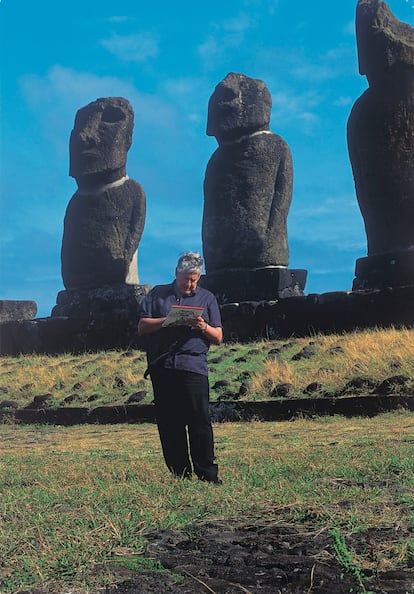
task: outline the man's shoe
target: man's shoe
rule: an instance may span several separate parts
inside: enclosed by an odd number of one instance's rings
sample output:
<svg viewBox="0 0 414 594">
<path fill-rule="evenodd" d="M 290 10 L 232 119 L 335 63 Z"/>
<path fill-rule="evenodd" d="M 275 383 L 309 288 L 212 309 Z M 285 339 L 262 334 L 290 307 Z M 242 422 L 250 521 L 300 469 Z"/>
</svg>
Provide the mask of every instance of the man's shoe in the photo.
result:
<svg viewBox="0 0 414 594">
<path fill-rule="evenodd" d="M 205 482 L 216 485 L 220 485 L 224 484 L 221 482 L 223 481 L 218 478 L 211 479 L 201 478 L 200 480 L 203 482 Z"/>
</svg>

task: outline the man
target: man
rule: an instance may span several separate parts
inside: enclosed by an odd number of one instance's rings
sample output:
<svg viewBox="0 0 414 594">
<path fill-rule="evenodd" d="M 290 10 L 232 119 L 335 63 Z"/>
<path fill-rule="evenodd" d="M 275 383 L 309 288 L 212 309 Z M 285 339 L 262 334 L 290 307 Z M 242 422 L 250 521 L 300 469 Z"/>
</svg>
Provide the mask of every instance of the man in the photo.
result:
<svg viewBox="0 0 414 594">
<path fill-rule="evenodd" d="M 189 252 L 180 256 L 175 273 L 175 280 L 171 284 L 155 286 L 142 302 L 138 331 L 140 335 L 148 335 L 147 350 L 148 369 L 153 387 L 158 429 L 165 461 L 173 475 L 184 478 L 191 477 L 193 469 L 199 479 L 216 484 L 222 483 L 218 478 L 218 467 L 215 463 L 213 434 L 209 411 L 209 394 L 207 353 L 211 343 L 218 344 L 222 341 L 222 327 L 219 307 L 213 294 L 198 286 L 203 260 L 197 252 Z M 198 306 L 204 308 L 200 316 L 189 318 L 184 324 L 162 327 L 172 305 Z M 192 467 L 188 450 L 187 429 L 192 463 Z"/>
</svg>

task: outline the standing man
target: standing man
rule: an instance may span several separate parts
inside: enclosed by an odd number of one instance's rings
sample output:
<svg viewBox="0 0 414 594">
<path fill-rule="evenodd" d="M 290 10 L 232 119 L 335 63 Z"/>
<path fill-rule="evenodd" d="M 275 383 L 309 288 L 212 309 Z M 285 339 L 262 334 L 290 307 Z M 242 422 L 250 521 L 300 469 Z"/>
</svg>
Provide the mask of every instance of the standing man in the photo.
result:
<svg viewBox="0 0 414 594">
<path fill-rule="evenodd" d="M 195 251 L 180 255 L 175 272 L 175 279 L 171 284 L 155 286 L 142 302 L 138 329 L 139 335 L 147 335 L 147 352 L 148 370 L 152 381 L 158 429 L 165 461 L 173 475 L 184 478 L 191 477 L 193 469 L 199 479 L 219 485 L 217 464 L 215 464 L 213 433 L 209 410 L 209 393 L 207 353 L 211 343 L 218 344 L 222 341 L 222 327 L 220 313 L 216 299 L 212 293 L 198 286 L 204 260 Z M 201 315 L 187 320 L 180 325 L 162 327 L 172 305 L 196 306 L 204 308 Z M 188 448 L 190 452 L 193 468 L 191 464 Z"/>
</svg>

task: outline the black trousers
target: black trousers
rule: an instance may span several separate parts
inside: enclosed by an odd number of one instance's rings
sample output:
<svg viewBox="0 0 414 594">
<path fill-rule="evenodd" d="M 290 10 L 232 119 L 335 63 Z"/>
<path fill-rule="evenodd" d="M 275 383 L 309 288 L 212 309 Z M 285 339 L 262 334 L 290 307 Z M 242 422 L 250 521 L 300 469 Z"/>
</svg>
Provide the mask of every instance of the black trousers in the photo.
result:
<svg viewBox="0 0 414 594">
<path fill-rule="evenodd" d="M 157 424 L 165 462 L 172 473 L 180 477 L 190 477 L 193 469 L 199 479 L 209 481 L 217 481 L 218 468 L 215 463 L 213 433 L 210 417 L 209 406 L 209 385 L 207 376 L 191 372 L 153 367 L 150 373 L 153 387 Z M 193 466 L 191 465 L 189 453 L 190 453 Z"/>
</svg>

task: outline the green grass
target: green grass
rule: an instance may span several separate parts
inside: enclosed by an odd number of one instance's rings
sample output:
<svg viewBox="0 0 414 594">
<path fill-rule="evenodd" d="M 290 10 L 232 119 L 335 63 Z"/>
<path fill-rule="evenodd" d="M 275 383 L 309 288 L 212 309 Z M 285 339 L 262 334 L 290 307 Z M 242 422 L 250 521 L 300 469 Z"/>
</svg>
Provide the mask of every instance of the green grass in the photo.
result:
<svg viewBox="0 0 414 594">
<path fill-rule="evenodd" d="M 184 529 L 211 519 L 258 518 L 262 521 L 285 521 L 322 527 L 332 531 L 338 556 L 346 571 L 363 573 L 373 567 L 371 549 L 355 552 L 346 547 L 344 537 L 374 527 L 394 527 L 397 535 L 407 529 L 414 530 L 414 420 L 412 414 L 400 412 L 369 419 L 345 419 L 337 417 L 292 422 L 221 424 L 215 426 L 216 452 L 224 485 L 218 488 L 195 481 L 178 481 L 171 479 L 163 463 L 156 427 L 151 425 L 63 427 L 3 425 L 0 447 L 0 483 L 3 489 L 0 504 L 0 592 L 7 594 L 23 588 L 46 587 L 48 592 L 61 592 L 70 588 L 96 589 L 114 581 L 114 568 L 119 566 L 139 571 L 146 568 L 161 569 L 160 565 L 142 556 L 149 531 L 165 528 Z M 392 545 L 376 551 L 375 570 L 394 569 L 405 565 L 414 548 L 413 538 L 396 538 Z"/>
</svg>

